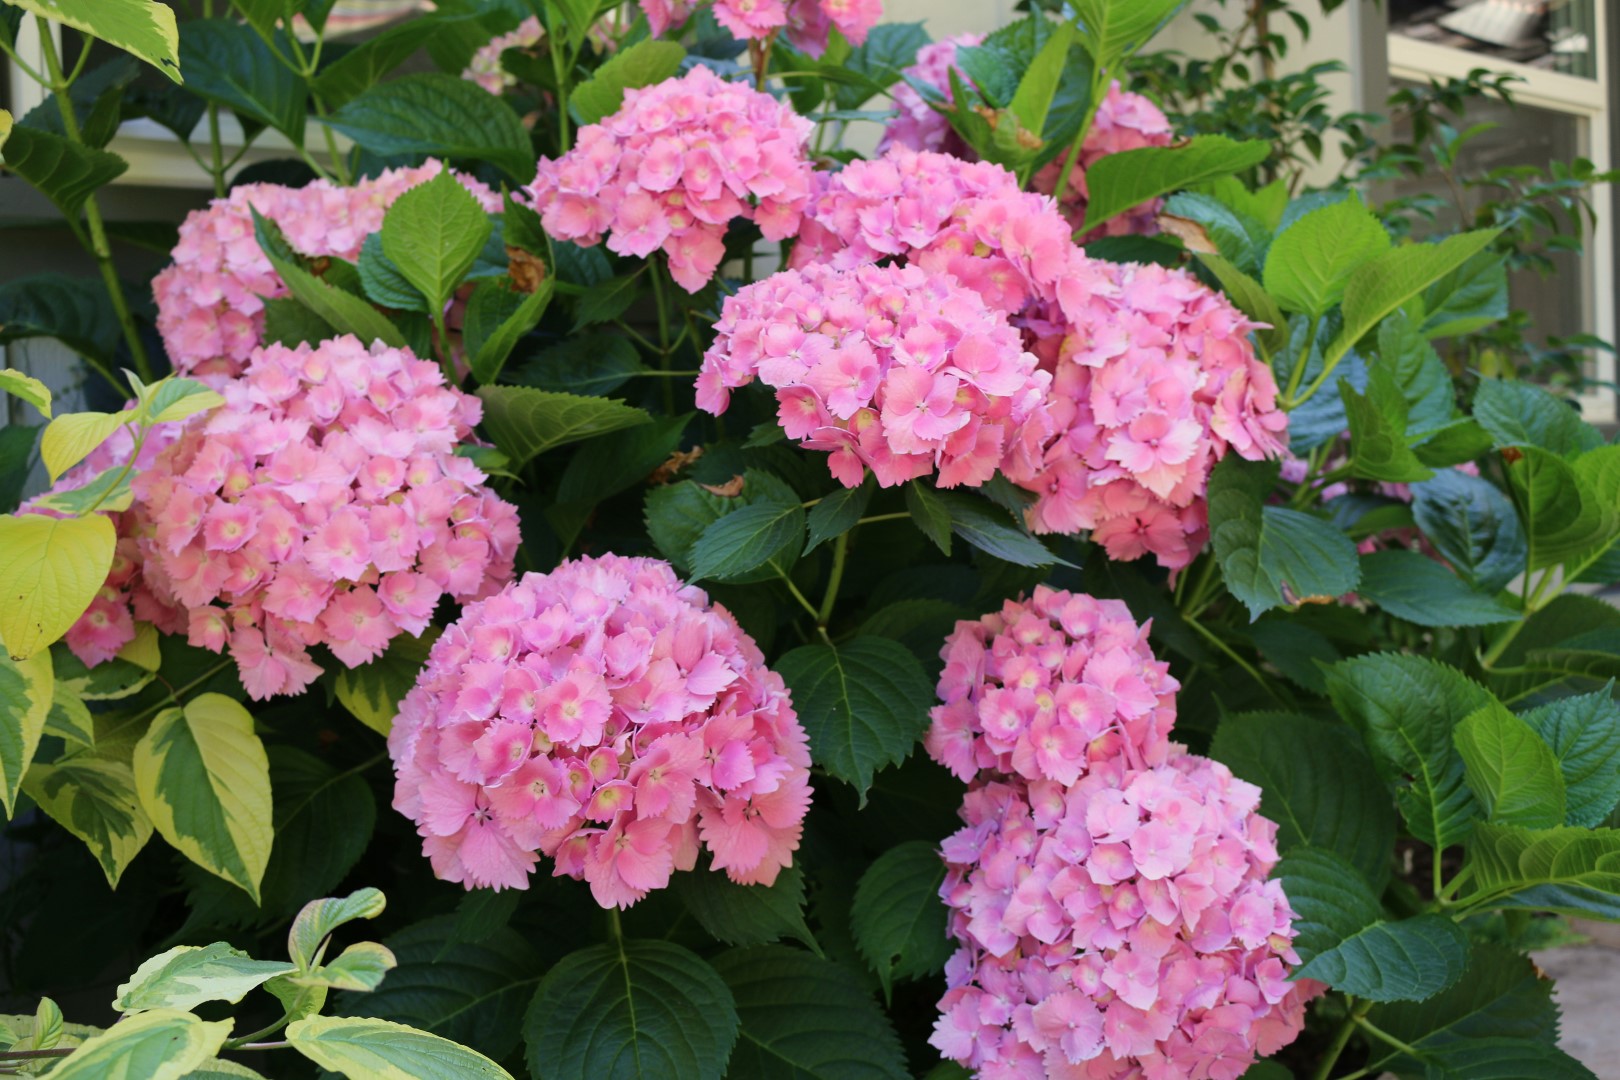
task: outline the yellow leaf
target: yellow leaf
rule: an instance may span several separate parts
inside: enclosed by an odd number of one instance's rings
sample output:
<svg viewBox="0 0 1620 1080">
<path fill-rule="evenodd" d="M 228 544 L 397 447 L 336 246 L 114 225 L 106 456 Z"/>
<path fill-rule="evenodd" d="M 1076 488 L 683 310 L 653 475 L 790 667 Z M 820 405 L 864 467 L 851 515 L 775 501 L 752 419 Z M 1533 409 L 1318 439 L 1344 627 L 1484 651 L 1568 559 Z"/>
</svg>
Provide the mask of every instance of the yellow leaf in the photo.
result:
<svg viewBox="0 0 1620 1080">
<path fill-rule="evenodd" d="M 155 672 L 159 669 L 161 662 L 158 631 L 152 624 L 147 622 L 137 622 L 135 626 L 135 637 L 115 654 L 119 658 L 128 661 L 147 671 Z"/>
<path fill-rule="evenodd" d="M 82 518 L 52 518 L 36 514 L 0 516 L 0 637 L 13 659 L 26 659 L 58 640 L 87 609 L 110 572 L 117 534 L 110 520 L 101 514 Z"/>
<path fill-rule="evenodd" d="M 239 701 L 211 692 L 194 698 L 182 708 L 162 711 L 135 747 L 132 764 L 138 797 L 157 831 L 173 846 L 199 866 L 243 888 L 256 902 L 273 840 L 272 796 L 267 753 L 253 729 L 253 719 Z"/>
<path fill-rule="evenodd" d="M 46 428 L 40 443 L 41 456 L 53 482 L 96 449 L 114 432 L 135 418 L 131 412 L 116 414 L 89 412 L 63 415 L 55 418 Z"/>
<path fill-rule="evenodd" d="M 0 369 L 0 388 L 32 404 L 48 419 L 52 416 L 52 396 L 50 390 L 39 380 L 14 369 Z M 0 131 L 0 141 L 3 141 L 4 133 Z"/>
<path fill-rule="evenodd" d="M 30 658 L 16 663 L 0 655 L 0 799 L 9 818 L 13 810 L 17 792 L 33 758 L 50 712 L 54 690 L 54 674 L 49 650 L 43 650 Z"/>
</svg>

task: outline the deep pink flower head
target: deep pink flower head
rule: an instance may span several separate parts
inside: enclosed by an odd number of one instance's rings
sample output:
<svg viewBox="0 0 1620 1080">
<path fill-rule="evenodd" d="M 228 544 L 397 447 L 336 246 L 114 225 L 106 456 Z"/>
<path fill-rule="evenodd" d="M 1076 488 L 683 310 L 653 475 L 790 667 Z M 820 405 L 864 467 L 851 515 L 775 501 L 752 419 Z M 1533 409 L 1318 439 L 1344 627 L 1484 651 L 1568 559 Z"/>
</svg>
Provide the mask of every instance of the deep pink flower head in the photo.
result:
<svg viewBox="0 0 1620 1080">
<path fill-rule="evenodd" d="M 1094 762 L 1076 784 L 991 778 L 971 788 L 960 812 L 965 825 L 942 845 L 949 872 L 941 889 L 959 950 L 946 965 L 947 989 L 930 1043 L 979 1075 L 1019 1080 L 1116 1080 L 1141 1076 L 1176 1080 L 1237 1080 L 1253 1062 L 1291 1042 L 1302 1028 L 1304 1004 L 1326 988 L 1312 981 L 1292 982 L 1294 916 L 1280 883 L 1265 879 L 1277 860 L 1274 824 L 1257 814 L 1260 790 L 1234 777 L 1225 766 L 1174 747 L 1158 765 L 1138 768 L 1119 755 Z"/>
<path fill-rule="evenodd" d="M 694 869 L 701 846 L 712 852 L 712 868 L 743 884 L 772 884 L 797 849 L 810 798 L 808 748 L 785 685 L 734 618 L 659 560 L 608 555 L 565 562 L 548 574 L 531 573 L 492 597 L 469 606 L 436 643 L 414 689 L 403 700 L 388 741 L 398 777 L 393 807 L 416 822 L 437 876 L 468 887 L 525 888 L 540 852 L 554 859 L 553 875 L 585 879 L 602 907 L 626 907 L 668 883 L 672 871 Z"/>
<path fill-rule="evenodd" d="M 264 300 L 284 296 L 287 289 L 257 244 L 251 208 L 279 225 L 293 248 L 307 256 L 356 260 L 366 237 L 379 230 L 386 210 L 401 193 L 436 176 L 443 166 L 435 160 L 418 167 L 390 170 L 348 188 L 322 180 L 297 189 L 273 184 L 244 184 L 202 210 L 192 212 L 181 226 L 172 264 L 157 275 L 152 287 L 158 310 L 157 324 L 175 370 L 214 382 L 240 373 L 251 352 L 263 342 Z M 490 213 L 501 210 L 500 196 L 474 178 L 457 177 Z"/>
<path fill-rule="evenodd" d="M 1032 781 L 1074 784 L 1096 762 L 1121 758 L 1135 768 L 1161 765 L 1169 751 L 1178 684 L 1148 645 L 1149 625 L 1137 625 L 1124 603 L 1039 586 L 1027 601 L 1007 600 L 1000 611 L 973 621 L 959 621 L 940 652 L 945 665 L 937 687 L 942 704 L 933 708 L 925 745 L 930 756 L 966 782 L 987 770 Z"/>
<path fill-rule="evenodd" d="M 65 645 L 89 668 L 112 658 L 135 638 L 137 622 L 150 622 L 162 633 L 181 633 L 186 629 L 186 614 L 149 587 L 142 572 L 143 562 L 137 540 L 149 527 L 144 507 L 138 501 L 126 510 L 109 514 L 118 538 L 109 575 L 91 604 L 64 636 Z M 49 493 L 24 504 L 18 512 L 63 516 L 39 503 L 39 498 L 78 490 L 108 470 L 125 466 L 135 448 L 134 431 L 128 427 L 120 428 L 54 484 Z M 150 428 L 134 464 L 134 476 L 151 468 L 161 453 L 181 436 L 182 426 L 167 422 Z M 125 412 L 136 407 L 133 401 L 126 404 Z"/>
<path fill-rule="evenodd" d="M 1277 405 L 1277 387 L 1270 368 L 1257 358 L 1249 335 L 1254 325 L 1222 295 L 1205 287 L 1186 271 L 1095 261 L 1075 252 L 1057 289 L 1063 331 L 1055 356 L 1048 347 L 1042 361 L 1054 374 L 1048 409 L 1054 435 L 1043 444 L 1025 443 L 1002 464 L 1007 477 L 1039 497 L 1028 512 L 1029 524 L 1039 533 L 1090 531 L 1114 559 L 1129 560 L 1151 553 L 1167 568 L 1188 566 L 1208 538 L 1205 492 L 1212 467 L 1230 451 L 1250 461 L 1280 455 L 1286 450 L 1287 415 Z"/>
<path fill-rule="evenodd" d="M 184 435 L 134 479 L 133 491 L 148 521 L 138 543 L 146 583 L 160 599 L 188 611 L 191 644 L 221 652 L 227 645 L 250 695 L 257 699 L 303 691 L 321 672 L 307 649 L 321 644 L 349 668 L 375 660 L 398 633 L 421 634 L 443 595 L 465 601 L 491 594 L 509 579 L 519 538 L 516 511 L 485 486 L 485 475 L 454 450 L 469 439 L 482 410 L 478 399 L 446 385 L 439 367 L 404 351 L 343 336 L 312 347 L 267 346 L 252 353 L 242 377 L 223 383 L 224 406 L 187 425 Z"/>
<path fill-rule="evenodd" d="M 730 220 L 739 217 L 756 222 L 766 239 L 779 240 L 795 235 L 810 191 L 812 167 L 805 150 L 813 125 L 785 103 L 741 84 L 724 81 L 710 69 L 699 65 L 683 76 L 627 92 L 620 110 L 600 122 L 580 129 L 575 147 L 559 159 L 542 161 L 535 182 L 527 189 L 551 236 L 589 246 L 606 239 L 610 251 L 644 258 L 661 249 L 668 255 L 672 277 L 689 292 L 697 292 L 712 278 L 724 254 L 723 238 Z"/>
<path fill-rule="evenodd" d="M 763 40 L 778 32 L 783 33 L 792 45 L 814 57 L 820 57 L 828 44 L 831 29 L 835 27 L 853 44 L 860 45 L 882 17 L 882 0 L 713 0 L 714 14 L 718 22 L 739 40 Z M 654 36 L 660 35 L 671 26 L 683 22 L 699 4 L 694 0 L 639 0 Z"/>
<path fill-rule="evenodd" d="M 778 273 L 727 298 L 696 387 L 698 406 L 717 415 L 727 408 L 731 390 L 758 379 L 776 389 L 781 427 L 806 448 L 831 451 L 828 468 L 845 486 L 857 487 L 870 467 L 881 485 L 890 486 L 938 471 L 940 486 L 981 485 L 991 478 L 1004 453 L 1030 422 L 1047 431 L 1039 413 L 1049 380 L 1007 319 L 947 273 L 931 273 L 920 267 L 864 266 L 846 271 L 824 265 Z"/>
</svg>

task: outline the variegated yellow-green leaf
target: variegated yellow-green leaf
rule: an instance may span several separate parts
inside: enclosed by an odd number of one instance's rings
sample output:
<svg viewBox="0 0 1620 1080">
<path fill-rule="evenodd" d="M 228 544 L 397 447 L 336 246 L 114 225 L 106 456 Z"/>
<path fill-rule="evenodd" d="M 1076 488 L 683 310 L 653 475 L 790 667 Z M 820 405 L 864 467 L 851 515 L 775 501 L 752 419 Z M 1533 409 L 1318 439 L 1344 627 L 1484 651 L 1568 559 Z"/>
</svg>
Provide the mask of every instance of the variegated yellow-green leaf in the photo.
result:
<svg viewBox="0 0 1620 1080">
<path fill-rule="evenodd" d="M 23 789 L 51 818 L 85 843 L 103 870 L 111 887 L 116 887 L 123 871 L 149 841 L 154 827 L 137 798 L 133 773 L 127 763 L 92 754 L 75 754 L 51 764 L 37 764 L 28 772 Z"/>
<path fill-rule="evenodd" d="M 388 735 L 398 711 L 398 703 L 411 688 L 427 660 L 429 651 L 439 632 L 437 628 L 430 627 L 418 639 L 403 634 L 396 637 L 382 656 L 360 667 L 338 671 L 335 688 L 336 696 L 348 711 L 368 727 L 382 735 Z"/>
<path fill-rule="evenodd" d="M 63 1034 L 64 1018 L 59 1006 L 51 998 L 42 998 L 36 1009 L 31 1039 L 33 1049 L 52 1049 L 60 1043 Z"/>
<path fill-rule="evenodd" d="M 57 678 L 54 687 L 51 705 L 45 724 L 45 732 L 85 747 L 93 747 L 95 740 L 94 719 L 83 699 L 71 684 Z"/>
<path fill-rule="evenodd" d="M 153 65 L 176 83 L 182 82 L 179 68 L 177 27 L 173 10 L 156 0 L 7 0 L 16 6 L 93 35 Z"/>
<path fill-rule="evenodd" d="M 135 637 L 118 651 L 117 657 L 130 662 L 147 671 L 156 672 L 161 664 L 161 657 L 158 632 L 153 624 L 146 622 L 137 622 L 135 626 Z"/>
<path fill-rule="evenodd" d="M 159 834 L 196 864 L 243 888 L 258 903 L 259 888 L 273 840 L 271 789 L 267 753 L 253 729 L 252 717 L 238 701 L 212 692 L 193 699 L 182 709 L 169 709 L 160 714 L 135 746 L 133 765 L 137 793 Z"/>
<path fill-rule="evenodd" d="M 116 544 L 116 532 L 110 520 L 100 514 L 82 518 L 52 518 L 36 514 L 0 516 L 0 639 L 13 659 L 24 660 L 59 640 L 88 607 L 108 576 Z"/>
<path fill-rule="evenodd" d="M 302 986 L 322 986 L 332 989 L 366 992 L 376 990 L 388 971 L 396 967 L 398 962 L 391 950 L 376 942 L 359 942 L 348 947 L 332 962 L 317 966 L 306 974 L 292 976 L 289 981 Z"/>
<path fill-rule="evenodd" d="M 386 900 L 381 891 L 374 888 L 363 888 L 346 897 L 317 899 L 306 904 L 295 919 L 289 932 L 288 945 L 289 956 L 300 972 L 308 972 L 319 962 L 322 943 L 338 927 L 353 920 L 374 918 L 384 911 Z"/>
<path fill-rule="evenodd" d="M 119 700 L 136 694 L 153 681 L 154 673 L 122 659 L 114 658 L 99 664 L 94 669 L 88 668 L 63 644 L 53 650 L 53 661 L 58 681 L 67 685 L 85 701 L 100 701 Z"/>
<path fill-rule="evenodd" d="M 0 389 L 34 405 L 47 420 L 52 416 L 51 404 L 52 397 L 48 388 L 39 380 L 16 370 L 7 368 L 0 370 Z M 4 131 L 0 131 L 0 141 L 4 138 Z"/>
<path fill-rule="evenodd" d="M 145 961 L 125 984 L 120 985 L 112 1007 L 126 1014 L 162 1008 L 189 1010 L 206 1001 L 238 1002 L 251 990 L 270 979 L 293 971 L 293 965 L 285 962 L 259 961 L 223 942 L 216 942 L 204 947 L 178 946 Z"/>
<path fill-rule="evenodd" d="M 9 819 L 12 812 L 18 790 L 33 758 L 51 709 L 54 687 L 50 652 L 46 650 L 18 663 L 0 655 L 0 798 Z"/>
<path fill-rule="evenodd" d="M 214 1057 L 230 1033 L 234 1021 L 206 1022 L 191 1013 L 170 1009 L 156 1009 L 123 1019 L 104 1032 L 86 1040 L 72 1055 L 59 1061 L 49 1074 L 58 1080 L 179 1080 Z"/>
<path fill-rule="evenodd" d="M 48 424 L 40 440 L 40 454 L 53 482 L 99 447 L 107 438 L 134 418 L 130 412 L 116 413 L 86 412 L 60 415 Z"/>
<path fill-rule="evenodd" d="M 343 1074 L 353 1080 L 512 1080 L 510 1073 L 480 1053 L 444 1038 L 400 1024 L 368 1017 L 314 1017 L 296 1021 L 285 1030 L 291 1046 L 324 1068 Z"/>
<path fill-rule="evenodd" d="M 142 389 L 141 397 L 142 406 L 148 418 L 154 422 L 177 422 L 223 404 L 224 400 L 221 395 L 204 384 L 195 380 L 170 376 Z"/>
</svg>

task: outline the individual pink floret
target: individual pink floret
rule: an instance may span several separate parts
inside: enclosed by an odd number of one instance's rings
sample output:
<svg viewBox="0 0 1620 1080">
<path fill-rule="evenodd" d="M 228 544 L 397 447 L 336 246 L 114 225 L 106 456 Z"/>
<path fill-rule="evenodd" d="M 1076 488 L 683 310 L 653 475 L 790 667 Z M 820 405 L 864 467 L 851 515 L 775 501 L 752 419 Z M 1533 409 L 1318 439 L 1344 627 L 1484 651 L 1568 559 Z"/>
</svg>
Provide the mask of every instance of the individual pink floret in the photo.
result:
<svg viewBox="0 0 1620 1080">
<path fill-rule="evenodd" d="M 727 298 L 697 384 L 697 405 L 717 415 L 727 408 L 731 391 L 758 379 L 776 390 L 782 430 L 809 449 L 830 451 L 829 470 L 844 486 L 858 486 L 869 467 L 883 487 L 936 473 L 940 487 L 979 486 L 990 480 L 1007 447 L 1022 437 L 1026 424 L 1044 425 L 1040 406 L 1049 381 L 1006 318 L 946 273 L 931 273 L 920 267 L 866 266 L 846 271 L 823 265 L 778 273 Z"/>
<path fill-rule="evenodd" d="M 969 790 L 960 813 L 965 825 L 942 845 L 948 871 L 940 895 L 950 910 L 949 931 L 961 946 L 946 966 L 947 989 L 930 1042 L 943 1054 L 981 1075 L 1018 1080 L 1115 1080 L 1143 1076 L 1174 1080 L 1233 1080 L 1299 1035 L 1306 1002 L 1326 989 L 1313 981 L 1290 982 L 1294 914 L 1279 882 L 1265 880 L 1278 858 L 1274 824 L 1256 813 L 1261 792 L 1220 765 L 1173 745 L 1155 766 L 1134 765 L 1119 753 L 1093 761 L 1077 783 L 988 777 Z"/>
<path fill-rule="evenodd" d="M 468 608 L 435 644 L 414 688 L 404 699 L 388 740 L 397 773 L 394 807 L 415 822 L 437 876 L 473 888 L 525 888 L 541 853 L 554 859 L 553 875 L 586 880 L 601 906 L 625 908 L 667 883 L 673 871 L 694 869 L 701 847 L 712 853 L 711 867 L 741 884 L 771 885 L 797 849 L 811 794 L 807 741 L 784 683 L 732 616 L 659 560 L 608 555 L 565 562 L 548 574 L 532 574 Z"/>
<path fill-rule="evenodd" d="M 213 383 L 238 374 L 263 339 L 265 300 L 286 296 L 287 289 L 258 244 L 251 209 L 279 225 L 293 249 L 307 256 L 356 260 L 366 237 L 380 229 L 385 212 L 400 194 L 436 176 L 443 166 L 431 160 L 420 167 L 390 170 L 346 188 L 321 180 L 297 189 L 274 184 L 245 184 L 186 217 L 170 264 L 152 281 L 158 327 L 175 370 Z M 501 196 L 473 178 L 457 177 L 488 212 L 500 212 Z"/>
<path fill-rule="evenodd" d="M 831 29 L 835 28 L 852 44 L 861 45 L 882 16 L 882 0 L 712 0 L 715 19 L 738 40 L 762 41 L 781 32 L 793 46 L 814 57 L 820 57 L 828 44 Z M 661 35 L 672 26 L 684 22 L 699 5 L 695 0 L 639 0 L 654 36 Z"/>
<path fill-rule="evenodd" d="M 574 148 L 558 159 L 541 161 L 536 181 L 526 189 L 551 236 L 591 247 L 605 239 L 611 252 L 645 258 L 660 250 L 667 254 L 672 277 L 688 292 L 698 292 L 714 275 L 724 255 L 724 237 L 730 221 L 740 217 L 757 223 L 766 239 L 781 240 L 796 235 L 810 190 L 812 167 L 805 150 L 814 124 L 771 96 L 722 78 L 700 65 L 683 76 L 625 93 L 622 108 L 602 121 L 580 129 Z"/>
<path fill-rule="evenodd" d="M 402 632 L 421 634 L 442 596 L 469 601 L 489 594 L 509 579 L 519 538 L 516 510 L 486 487 L 484 474 L 455 452 L 481 417 L 480 400 L 446 385 L 440 367 L 405 351 L 344 336 L 313 346 L 267 346 L 252 353 L 241 376 L 221 383 L 225 405 L 186 426 L 182 436 L 136 475 L 132 486 L 142 523 L 135 547 L 145 586 L 159 603 L 191 613 L 170 631 L 186 630 L 193 645 L 231 654 L 250 696 L 257 699 L 303 691 L 321 672 L 308 650 L 321 644 L 349 668 L 372 661 Z"/>
<path fill-rule="evenodd" d="M 974 621 L 959 621 L 940 653 L 945 663 L 925 745 L 931 757 L 966 782 L 987 771 L 1034 781 L 1074 784 L 1096 762 L 1122 758 L 1134 769 L 1160 765 L 1169 751 L 1178 684 L 1148 646 L 1148 625 L 1138 626 L 1123 603 L 1039 586 L 1027 601 L 1006 601 L 1001 610 Z"/>
</svg>

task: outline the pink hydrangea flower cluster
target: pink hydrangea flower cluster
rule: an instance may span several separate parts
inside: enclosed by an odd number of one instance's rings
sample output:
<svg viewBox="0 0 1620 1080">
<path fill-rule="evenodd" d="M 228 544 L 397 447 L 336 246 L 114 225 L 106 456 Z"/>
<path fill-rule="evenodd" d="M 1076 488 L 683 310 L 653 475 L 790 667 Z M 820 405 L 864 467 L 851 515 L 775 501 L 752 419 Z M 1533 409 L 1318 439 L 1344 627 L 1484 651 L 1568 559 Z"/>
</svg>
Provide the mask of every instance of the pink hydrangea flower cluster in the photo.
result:
<svg viewBox="0 0 1620 1080">
<path fill-rule="evenodd" d="M 625 908 L 667 883 L 673 871 L 694 869 L 701 846 L 712 852 L 712 868 L 743 884 L 772 884 L 797 849 L 810 798 L 808 743 L 782 678 L 765 666 L 762 652 L 723 607 L 711 606 L 703 590 L 682 584 L 666 562 L 609 555 L 566 562 L 548 574 L 531 573 L 496 595 L 469 606 L 436 643 L 415 687 L 404 699 L 388 741 L 397 776 L 395 808 L 416 822 L 437 876 L 469 887 L 525 888 L 539 852 L 554 859 L 554 875 L 586 880 L 601 906 Z"/>
<path fill-rule="evenodd" d="M 1096 762 L 1076 784 L 990 780 L 969 792 L 960 813 L 966 825 L 942 845 L 949 872 L 940 893 L 950 910 L 950 932 L 962 945 L 945 967 L 948 989 L 930 1042 L 945 1056 L 997 1080 L 1116 1080 L 1141 1076 L 1177 1080 L 1236 1080 L 1256 1061 L 1293 1041 L 1303 1027 L 1304 1004 L 1325 988 L 1313 982 L 1291 982 L 1293 912 L 1279 882 L 1265 880 L 1277 858 L 1274 825 L 1256 813 L 1261 793 L 1220 764 L 1176 748 L 1165 763 L 1142 769 L 1118 757 Z"/>
<path fill-rule="evenodd" d="M 924 46 L 918 50 L 914 64 L 902 70 L 903 80 L 892 88 L 892 99 L 896 115 L 887 123 L 878 148 L 880 155 L 894 145 L 916 150 L 940 152 L 968 160 L 976 156 L 950 125 L 946 117 L 934 108 L 912 84 L 913 80 L 937 90 L 947 102 L 955 102 L 950 75 L 955 69 L 966 84 L 969 80 L 955 67 L 958 48 L 981 45 L 984 34 L 964 33 Z"/>
<path fill-rule="evenodd" d="M 739 40 L 759 41 L 781 31 L 795 48 L 820 58 L 828 43 L 831 29 L 835 28 L 854 45 L 862 44 L 870 31 L 882 18 L 882 0 L 712 0 L 715 19 Z M 684 22 L 699 4 L 691 0 L 639 0 L 654 36 L 662 35 L 670 26 Z"/>
<path fill-rule="evenodd" d="M 870 467 L 882 487 L 935 473 L 941 487 L 980 486 L 992 478 L 1005 450 L 1029 422 L 1043 426 L 1041 407 L 1050 377 L 1036 369 L 1036 358 L 1024 349 L 1019 332 L 976 293 L 945 273 L 931 273 L 918 266 L 865 266 L 845 271 L 824 265 L 782 272 L 747 287 L 727 299 L 697 382 L 697 406 L 717 415 L 728 407 L 731 390 L 759 379 L 775 389 L 783 431 L 807 449 L 830 451 L 829 470 L 847 488 L 859 485 Z"/>
<path fill-rule="evenodd" d="M 940 653 L 945 662 L 925 746 L 931 756 L 960 779 L 970 781 L 986 770 L 1030 780 L 1075 784 L 1094 762 L 1122 758 L 1135 768 L 1162 764 L 1169 750 L 1169 732 L 1175 717 L 1174 695 L 1180 686 L 1148 645 L 1149 626 L 1137 626 L 1125 604 L 1039 586 L 1028 601 L 1006 601 L 1001 611 L 958 624 Z"/>
<path fill-rule="evenodd" d="M 239 374 L 264 334 L 264 300 L 286 295 L 286 288 L 257 244 L 251 209 L 279 225 L 292 247 L 307 256 L 356 260 L 366 237 L 380 229 L 386 210 L 403 192 L 436 176 L 443 166 L 435 160 L 418 167 L 390 170 L 349 188 L 318 180 L 300 189 L 273 184 L 246 184 L 186 217 L 170 264 L 153 280 L 158 325 L 174 370 L 213 382 Z M 457 177 L 489 213 L 501 211 L 501 197 L 476 179 Z"/>
<path fill-rule="evenodd" d="M 509 49 L 531 49 L 545 39 L 545 31 L 537 16 L 529 16 L 510 32 L 495 37 L 476 51 L 461 77 L 472 81 L 491 94 L 499 94 L 516 84 L 517 79 L 502 67 L 502 54 Z"/>
<path fill-rule="evenodd" d="M 619 112 L 579 131 L 575 147 L 559 159 L 543 161 L 529 192 L 550 236 L 592 247 L 608 232 L 607 247 L 616 253 L 644 258 L 661 249 L 668 255 L 672 277 L 689 292 L 697 292 L 712 278 L 724 255 L 723 237 L 731 220 L 739 216 L 757 223 L 766 239 L 781 240 L 796 234 L 810 190 L 812 167 L 805 150 L 813 125 L 784 102 L 740 84 L 726 81 L 701 65 L 684 75 L 649 87 L 628 90 Z"/>
<path fill-rule="evenodd" d="M 344 336 L 314 346 L 267 346 L 253 353 L 242 376 L 221 386 L 226 405 L 188 425 L 183 436 L 134 479 L 133 490 L 150 523 L 138 543 L 146 582 L 160 597 L 186 610 L 189 642 L 217 652 L 228 649 L 254 699 L 301 692 L 321 673 L 307 649 L 322 644 L 351 668 L 377 658 L 399 632 L 421 635 L 443 596 L 475 600 L 509 580 L 519 537 L 516 509 L 486 488 L 484 474 L 455 451 L 481 417 L 480 400 L 446 385 L 438 365 L 401 350 Z"/>
<path fill-rule="evenodd" d="M 1048 409 L 1056 434 L 1044 446 L 1010 458 L 1003 467 L 1008 478 L 1039 496 L 1028 512 L 1029 524 L 1038 532 L 1072 533 L 1087 528 L 1113 559 L 1130 560 L 1151 552 L 1163 566 L 1178 570 L 1191 562 L 1208 538 L 1206 490 L 1212 467 L 1230 451 L 1252 461 L 1284 453 L 1287 416 L 1277 405 L 1277 386 L 1269 367 L 1257 358 L 1248 334 L 1256 327 L 1220 294 L 1205 287 L 1186 271 L 1094 261 L 1080 255 L 1072 260 L 1057 290 L 1061 313 L 1069 330 L 1051 364 L 1055 379 Z"/>
<path fill-rule="evenodd" d="M 185 630 L 185 614 L 146 583 L 137 540 L 147 523 L 143 505 L 136 501 L 126 510 L 109 514 L 118 537 L 108 577 L 89 606 L 64 636 L 65 645 L 89 668 L 111 659 L 135 638 L 137 620 L 150 623 L 163 633 L 179 633 Z M 62 516 L 39 503 L 40 498 L 78 490 L 108 470 L 124 467 L 135 450 L 135 433 L 131 427 L 120 428 L 56 482 L 48 493 L 25 504 L 18 512 Z M 161 424 L 150 428 L 135 460 L 132 477 L 152 468 L 162 451 L 178 439 L 182 429 L 178 424 Z M 136 405 L 132 401 L 125 406 L 126 412 Z"/>
<path fill-rule="evenodd" d="M 1274 825 L 1257 814 L 1260 790 L 1169 740 L 1178 685 L 1147 645 L 1148 627 L 1136 625 L 1124 603 L 1044 588 L 978 621 L 960 621 L 941 653 L 946 662 L 926 744 L 931 756 L 971 784 L 960 813 L 965 825 L 942 845 L 948 872 L 940 893 L 950 911 L 950 933 L 961 946 L 946 966 L 947 988 L 931 1044 L 981 1076 L 1005 1079 L 1233 1078 L 1298 1035 L 1314 984 L 1291 984 L 1293 915 L 1279 883 L 1264 880 L 1277 860 Z"/>
</svg>

